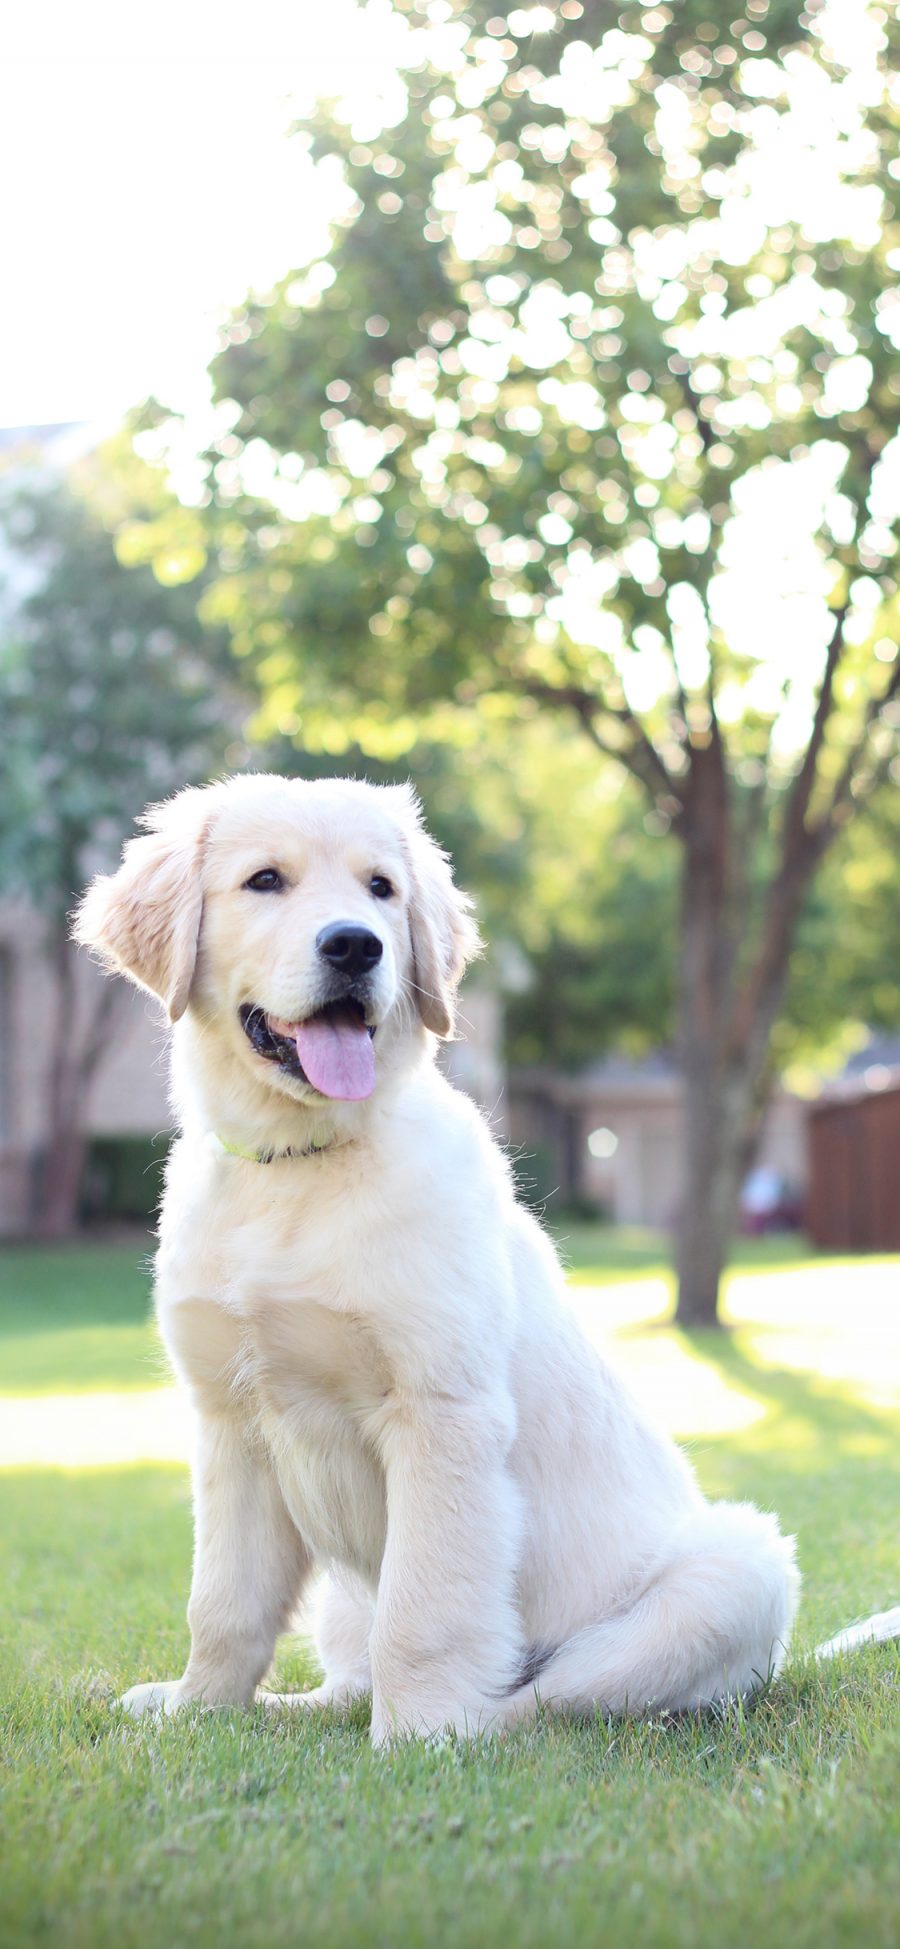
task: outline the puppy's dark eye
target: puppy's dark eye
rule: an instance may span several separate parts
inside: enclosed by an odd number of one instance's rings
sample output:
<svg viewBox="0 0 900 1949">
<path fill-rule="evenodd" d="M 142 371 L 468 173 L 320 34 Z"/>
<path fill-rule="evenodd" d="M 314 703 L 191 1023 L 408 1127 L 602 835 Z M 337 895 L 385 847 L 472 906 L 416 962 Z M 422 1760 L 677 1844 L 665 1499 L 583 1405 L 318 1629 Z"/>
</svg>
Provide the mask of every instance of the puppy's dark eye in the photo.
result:
<svg viewBox="0 0 900 1949">
<path fill-rule="evenodd" d="M 281 891 L 285 884 L 282 876 L 278 870 L 272 867 L 267 867 L 252 875 L 244 884 L 245 889 L 260 893 L 275 892 Z"/>
<path fill-rule="evenodd" d="M 395 890 L 391 882 L 384 876 L 375 874 L 371 878 L 369 884 L 370 891 L 376 899 L 387 899 L 393 896 Z"/>
</svg>

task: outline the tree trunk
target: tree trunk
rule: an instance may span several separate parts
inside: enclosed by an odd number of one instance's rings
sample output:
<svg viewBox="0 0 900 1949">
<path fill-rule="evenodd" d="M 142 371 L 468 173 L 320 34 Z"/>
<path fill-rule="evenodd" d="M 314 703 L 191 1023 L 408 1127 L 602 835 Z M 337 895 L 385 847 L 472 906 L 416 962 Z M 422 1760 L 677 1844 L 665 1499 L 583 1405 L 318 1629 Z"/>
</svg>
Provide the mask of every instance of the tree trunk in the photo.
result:
<svg viewBox="0 0 900 1949">
<path fill-rule="evenodd" d="M 77 1229 L 81 1188 L 88 1145 L 84 1119 L 89 1085 L 105 1042 L 105 1034 L 114 1005 L 116 983 L 79 980 L 80 966 L 74 945 L 61 933 L 55 944 L 57 987 L 53 1048 L 49 1077 L 48 1132 L 39 1173 L 37 1231 L 42 1238 L 65 1238 Z"/>
<path fill-rule="evenodd" d="M 749 1076 L 725 1074 L 715 1061 L 688 1062 L 683 1067 L 683 1120 L 684 1170 L 676 1256 L 678 1291 L 677 1314 L 680 1325 L 717 1326 L 720 1279 L 739 1220 L 740 1190 L 752 1153 L 754 1135 L 750 1106 L 752 1094 Z"/>
<path fill-rule="evenodd" d="M 74 1232 L 78 1224 L 80 1192 L 88 1141 L 84 1130 L 84 1101 L 89 1075 L 84 1066 L 84 1051 L 78 1052 L 74 1000 L 74 983 L 68 970 L 60 964 L 57 1020 L 50 1077 L 48 1133 L 41 1161 L 37 1221 L 39 1236 L 46 1238 L 62 1238 Z"/>
<path fill-rule="evenodd" d="M 43 1155 L 40 1176 L 38 1231 L 43 1239 L 57 1239 L 69 1236 L 76 1230 L 79 1216 L 79 1201 L 87 1150 L 87 1139 L 77 1119 L 67 1125 L 62 1125 L 52 1133 Z"/>
<path fill-rule="evenodd" d="M 740 943 L 749 925 L 745 902 L 734 894 L 741 881 L 740 864 L 729 857 L 727 787 L 714 752 L 696 758 L 684 825 L 679 1013 L 683 1108 L 683 1173 L 676 1256 L 679 1323 L 717 1326 L 720 1280 L 739 1221 L 741 1187 L 755 1155 L 770 1084 L 769 1054 L 772 1030 L 782 1003 L 791 943 L 810 870 L 808 860 L 790 861 L 772 883 L 759 947 L 749 973 L 739 977 Z"/>
<path fill-rule="evenodd" d="M 720 746 L 713 744 L 693 751 L 691 781 L 681 832 L 684 845 L 679 982 L 679 1034 L 683 1100 L 683 1168 L 676 1257 L 678 1284 L 677 1318 L 689 1325 L 716 1325 L 719 1281 L 738 1212 L 745 1097 L 740 1070 L 726 1071 L 725 1051 L 735 945 L 728 915 L 729 857 L 729 811 L 725 773 Z"/>
</svg>

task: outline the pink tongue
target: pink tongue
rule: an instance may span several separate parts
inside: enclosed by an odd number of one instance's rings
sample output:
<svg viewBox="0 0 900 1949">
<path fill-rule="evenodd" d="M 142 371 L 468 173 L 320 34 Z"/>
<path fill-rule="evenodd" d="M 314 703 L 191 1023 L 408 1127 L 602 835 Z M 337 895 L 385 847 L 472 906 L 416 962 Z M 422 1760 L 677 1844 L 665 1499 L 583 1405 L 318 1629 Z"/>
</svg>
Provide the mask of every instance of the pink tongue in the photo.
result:
<svg viewBox="0 0 900 1949">
<path fill-rule="evenodd" d="M 372 1093 L 375 1083 L 375 1063 L 373 1042 L 365 1025 L 348 1019 L 331 1020 L 319 1017 L 300 1024 L 296 1031 L 297 1054 L 309 1082 L 323 1095 L 336 1099 L 353 1101 L 365 1099 Z"/>
</svg>

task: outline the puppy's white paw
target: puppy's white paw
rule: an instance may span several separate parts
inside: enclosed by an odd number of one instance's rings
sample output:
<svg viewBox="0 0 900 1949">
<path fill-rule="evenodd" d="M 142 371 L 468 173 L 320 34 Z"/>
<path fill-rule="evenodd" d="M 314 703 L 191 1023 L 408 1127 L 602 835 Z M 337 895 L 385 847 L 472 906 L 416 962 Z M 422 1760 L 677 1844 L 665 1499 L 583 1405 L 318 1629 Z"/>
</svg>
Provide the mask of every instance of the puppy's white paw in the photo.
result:
<svg viewBox="0 0 900 1949">
<path fill-rule="evenodd" d="M 344 1709 L 362 1694 L 362 1688 L 349 1683 L 326 1681 L 319 1686 L 304 1692 L 282 1694 L 260 1691 L 257 1695 L 257 1703 L 276 1711 L 312 1711 L 330 1707 Z"/>
<path fill-rule="evenodd" d="M 138 1717 L 146 1715 L 169 1716 L 178 1710 L 186 1701 L 179 1696 L 180 1680 L 173 1680 L 139 1684 L 132 1687 L 117 1701 L 118 1706 L 131 1716 Z"/>
<path fill-rule="evenodd" d="M 373 1710 L 370 1739 L 374 1748 L 383 1750 L 408 1741 L 421 1741 L 432 1746 L 441 1746 L 453 1741 L 472 1741 L 495 1737 L 502 1729 L 496 1710 L 496 1703 L 492 1701 L 466 1710 L 450 1705 L 443 1709 L 439 1706 L 424 1710 L 420 1705 L 406 1710 L 395 1708 L 390 1711 L 377 1707 Z"/>
</svg>

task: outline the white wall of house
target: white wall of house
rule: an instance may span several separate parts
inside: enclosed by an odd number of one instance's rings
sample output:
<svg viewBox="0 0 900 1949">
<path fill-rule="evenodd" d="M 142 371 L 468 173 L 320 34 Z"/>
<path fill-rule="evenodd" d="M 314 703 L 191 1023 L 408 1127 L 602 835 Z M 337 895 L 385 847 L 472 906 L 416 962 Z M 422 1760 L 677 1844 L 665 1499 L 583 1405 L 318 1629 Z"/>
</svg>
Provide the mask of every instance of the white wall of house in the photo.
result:
<svg viewBox="0 0 900 1949">
<path fill-rule="evenodd" d="M 681 1085 L 677 1072 L 654 1065 L 632 1065 L 614 1060 L 574 1078 L 551 1072 L 512 1073 L 507 1091 L 509 1134 L 526 1155 L 530 1150 L 550 1156 L 562 1199 L 572 1194 L 593 1204 L 617 1223 L 667 1230 L 677 1220 L 682 1178 L 682 1130 Z M 806 1102 L 780 1091 L 769 1107 L 757 1160 L 802 1197 L 808 1180 Z"/>
<path fill-rule="evenodd" d="M 33 1220 L 33 1187 L 36 1163 L 48 1133 L 52 1055 L 58 1023 L 59 995 L 41 917 L 23 901 L 0 901 L 0 1236 L 14 1236 L 28 1230 Z M 116 983 L 115 1003 L 108 1021 L 107 1039 L 88 1094 L 87 1127 L 91 1136 L 152 1135 L 172 1126 L 166 1091 L 165 1031 L 158 1005 L 123 981 Z M 86 956 L 80 958 L 76 1015 L 99 994 L 105 978 Z M 74 1038 L 80 1033 L 78 1018 L 69 1025 Z"/>
<path fill-rule="evenodd" d="M 95 1073 L 88 1099 L 87 1125 L 93 1136 L 153 1135 L 172 1129 L 173 1119 L 168 1100 L 168 1028 L 161 1006 L 152 998 L 121 981 L 108 1045 Z"/>
<path fill-rule="evenodd" d="M 666 1092 L 631 1099 L 625 1094 L 597 1098 L 580 1112 L 580 1142 L 582 1154 L 582 1194 L 609 1211 L 619 1223 L 663 1228 L 671 1224 L 676 1213 L 680 1187 L 680 1133 L 681 1117 L 677 1083 Z M 616 1140 L 616 1150 L 608 1157 L 593 1155 L 588 1147 L 589 1137 L 597 1130 L 609 1131 Z"/>
<path fill-rule="evenodd" d="M 495 989 L 479 982 L 477 978 L 465 985 L 460 995 L 456 1037 L 452 1042 L 442 1045 L 440 1055 L 441 1065 L 452 1083 L 471 1096 L 486 1112 L 496 1135 L 501 1136 L 505 1130 L 504 1115 L 503 1009 L 501 997 Z"/>
</svg>

